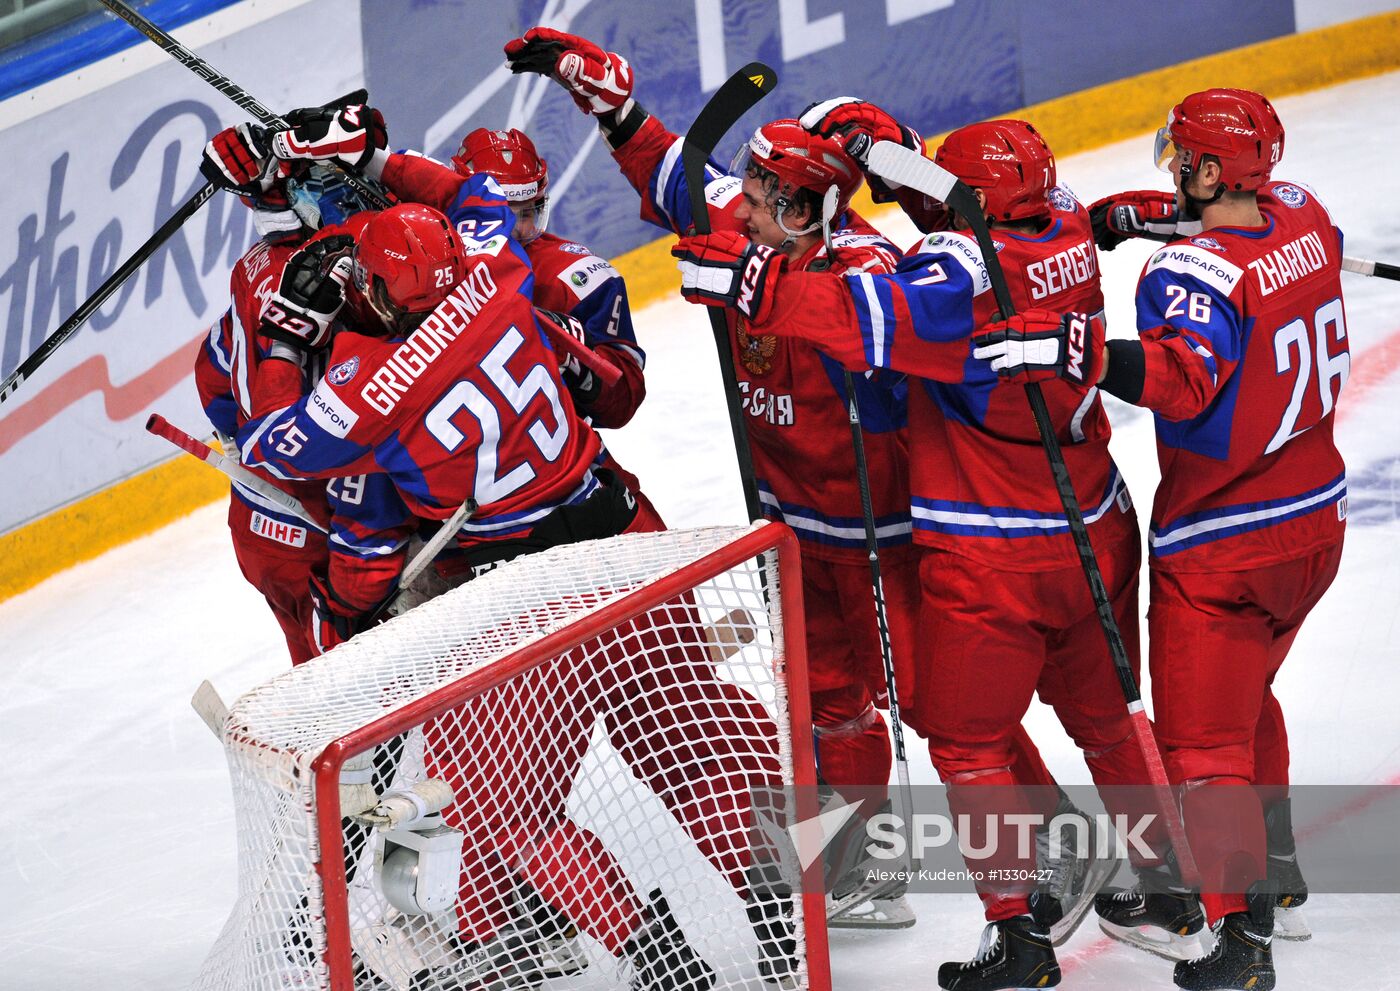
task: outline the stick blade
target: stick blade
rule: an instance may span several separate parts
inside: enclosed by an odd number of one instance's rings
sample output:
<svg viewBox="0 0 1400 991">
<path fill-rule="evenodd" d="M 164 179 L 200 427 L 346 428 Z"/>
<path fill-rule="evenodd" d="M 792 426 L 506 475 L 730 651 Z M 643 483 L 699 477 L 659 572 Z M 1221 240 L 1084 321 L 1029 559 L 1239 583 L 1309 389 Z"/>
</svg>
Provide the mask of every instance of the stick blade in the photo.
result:
<svg viewBox="0 0 1400 991">
<path fill-rule="evenodd" d="M 708 216 L 699 214 L 703 202 L 703 168 L 716 146 L 731 127 L 777 85 L 776 71 L 764 63 L 755 61 L 746 65 L 731 75 L 703 107 L 685 136 L 682 148 L 682 163 L 687 182 L 691 187 L 692 208 L 696 213 L 696 233 L 709 233 Z"/>
<path fill-rule="evenodd" d="M 206 680 L 199 685 L 191 699 L 191 706 L 210 730 L 217 738 L 222 739 L 223 729 L 227 721 L 229 713 L 228 707 L 210 681 Z"/>
<path fill-rule="evenodd" d="M 886 180 L 916 189 L 947 204 L 958 182 L 956 177 L 918 152 L 891 141 L 878 141 L 870 149 L 868 162 L 870 170 Z"/>
</svg>

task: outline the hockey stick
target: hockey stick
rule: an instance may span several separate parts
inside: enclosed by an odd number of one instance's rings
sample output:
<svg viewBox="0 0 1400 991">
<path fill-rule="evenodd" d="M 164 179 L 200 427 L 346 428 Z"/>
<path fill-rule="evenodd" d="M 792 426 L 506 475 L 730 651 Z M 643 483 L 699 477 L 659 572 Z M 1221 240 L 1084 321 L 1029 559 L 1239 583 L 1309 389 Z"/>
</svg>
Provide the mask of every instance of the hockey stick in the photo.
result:
<svg viewBox="0 0 1400 991">
<path fill-rule="evenodd" d="M 205 183 L 192 197 L 181 206 L 69 317 L 0 384 L 0 405 L 11 395 L 71 337 L 118 289 L 219 190 L 213 183 Z M 368 97 L 364 90 L 357 90 L 327 105 L 339 105 L 362 101 Z"/>
<path fill-rule="evenodd" d="M 288 126 L 285 120 L 268 109 L 194 53 L 122 0 L 99 0 L 105 7 L 132 26 L 174 58 L 264 125 L 283 128 Z M 359 176 L 331 161 L 323 162 L 341 173 L 349 185 L 358 193 L 381 208 L 389 206 L 389 202 Z"/>
<path fill-rule="evenodd" d="M 730 128 L 762 98 L 776 86 L 777 76 L 773 69 L 760 62 L 751 62 L 734 73 L 706 103 L 685 135 L 682 151 L 683 171 L 690 200 L 693 233 L 708 234 L 711 229 L 705 193 L 705 165 L 719 141 Z M 719 358 L 734 445 L 738 462 L 746 509 L 751 522 L 763 519 L 763 514 L 743 412 L 744 400 L 740 392 L 725 316 L 716 309 L 707 307 Z"/>
<path fill-rule="evenodd" d="M 389 610 L 404 596 L 412 582 L 424 571 L 455 536 L 462 525 L 478 508 L 475 498 L 469 497 L 424 545 L 403 570 L 398 579 L 399 591 L 382 602 L 370 616 L 370 623 Z"/>
<path fill-rule="evenodd" d="M 63 345 L 120 286 L 124 283 L 211 198 L 218 189 L 211 183 L 206 183 L 141 245 L 93 294 L 0 384 L 0 404 L 4 401 Z"/>
<path fill-rule="evenodd" d="M 1400 266 L 1351 256 L 1343 256 L 1341 260 L 1341 269 L 1350 273 L 1396 281 L 1400 281 Z M 1178 240 L 1177 235 L 1148 231 L 1144 231 L 1130 236 L 1162 243 L 1168 243 Z"/>
<path fill-rule="evenodd" d="M 850 427 L 855 458 L 877 624 L 878 638 L 886 684 L 894 753 L 905 823 L 913 823 L 914 806 L 897 689 L 896 676 L 879 555 L 879 548 L 861 419 L 854 377 L 849 370 L 843 369 Z M 834 221 L 839 192 L 837 185 L 831 185 L 823 196 L 821 215 L 822 234 L 827 254 L 827 268 L 835 261 L 831 227 Z M 906 867 L 911 876 L 916 868 L 912 843 L 906 843 Z M 853 900 L 852 905 L 837 904 L 828 910 L 828 918 L 834 917 L 858 902 Z"/>
<path fill-rule="evenodd" d="M 562 352 L 576 359 L 579 364 L 597 376 L 604 387 L 612 387 L 622 378 L 622 371 L 609 360 L 561 328 L 551 319 L 546 317 L 537 321 L 556 351 Z"/>
<path fill-rule="evenodd" d="M 158 414 L 151 413 L 146 424 L 146 430 L 152 434 L 166 440 L 221 472 L 235 482 L 302 520 L 311 528 L 322 534 L 328 533 L 327 529 L 316 521 L 309 511 L 298 499 L 248 470 L 236 461 L 215 450 L 174 425 Z"/>
<path fill-rule="evenodd" d="M 1188 844 L 1180 808 L 1176 804 L 1115 617 L 1039 383 L 1031 382 L 1024 386 L 1065 515 L 1128 708 L 1129 716 L 1152 783 L 1156 788 L 1165 825 L 1176 854 L 1183 882 L 1192 887 L 1199 883 L 1199 872 Z M 984 215 L 972 190 L 952 174 L 917 152 L 890 141 L 876 142 L 869 154 L 869 168 L 884 179 L 911 187 L 946 204 L 968 223 L 979 245 L 1002 319 L 1015 314 L 1015 306 Z"/>
</svg>

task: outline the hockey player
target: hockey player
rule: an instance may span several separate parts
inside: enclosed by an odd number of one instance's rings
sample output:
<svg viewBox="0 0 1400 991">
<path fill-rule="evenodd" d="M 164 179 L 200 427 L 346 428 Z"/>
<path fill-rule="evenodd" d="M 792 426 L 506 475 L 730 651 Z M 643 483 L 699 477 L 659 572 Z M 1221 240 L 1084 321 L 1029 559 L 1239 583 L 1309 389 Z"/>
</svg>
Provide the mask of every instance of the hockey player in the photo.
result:
<svg viewBox="0 0 1400 991">
<path fill-rule="evenodd" d="M 230 277 L 232 305 L 213 325 L 196 358 L 195 377 L 202 404 L 217 433 L 231 445 L 239 427 L 251 417 L 254 384 L 272 343 L 257 333 L 264 304 L 274 294 L 287 259 L 322 227 L 338 224 L 352 213 L 370 207 L 350 186 L 318 166 L 295 179 L 273 175 L 267 159 L 249 155 L 249 124 L 220 131 L 206 146 L 201 170 L 215 183 L 241 195 L 250 208 L 259 239 L 236 264 Z M 324 530 L 334 529 L 326 482 L 263 477 L 302 502 L 323 529 L 319 530 L 235 482 L 232 486 L 228 521 L 237 561 L 244 576 L 263 595 L 283 631 L 293 664 L 299 664 L 320 652 L 313 639 L 314 611 L 307 589 L 314 574 L 326 572 L 329 551 Z M 357 479 L 338 484 L 364 484 Z"/>
<path fill-rule="evenodd" d="M 535 273 L 534 300 L 537 307 L 574 318 L 565 322 L 565 329 L 582 330 L 581 342 L 604 357 L 622 373 L 621 379 L 609 387 L 571 356 L 561 365 L 561 377 L 573 396 L 576 408 L 597 428 L 620 428 L 632 419 L 645 396 L 645 355 L 636 340 L 624 279 L 611 264 L 581 244 L 548 231 L 548 166 L 527 135 L 516 129 L 502 131 L 479 128 L 467 134 L 450 163 L 461 176 L 487 175 L 495 179 L 517 218 L 512 235 L 525 249 Z M 603 464 L 621 477 L 631 490 L 654 511 L 635 476 L 621 468 L 609 452 Z"/>
<path fill-rule="evenodd" d="M 1340 278 L 1341 234 L 1314 190 L 1270 177 L 1284 149 L 1284 128 L 1268 99 L 1249 90 L 1211 89 L 1189 95 L 1173 108 L 1156 141 L 1156 162 L 1174 176 L 1174 212 L 1135 193 L 1104 203 L 1101 239 L 1132 231 L 1142 220 L 1200 222 L 1200 234 L 1180 238 L 1150 256 L 1137 285 L 1138 340 L 1114 340 L 1103 352 L 1100 388 L 1155 412 L 1161 479 L 1154 502 L 1151 529 L 1149 639 L 1156 727 L 1171 780 L 1183 786 L 1188 835 L 1202 874 L 1201 902 L 1217 939 L 1210 955 L 1176 964 L 1176 983 L 1188 989 L 1272 988 L 1275 980 L 1270 940 L 1276 904 L 1296 905 L 1306 893 L 1294 854 L 1287 795 L 1288 748 L 1282 713 L 1270 686 L 1298 631 L 1337 573 L 1345 527 L 1347 479 L 1333 439 L 1333 409 L 1350 365 Z M 1139 888 L 1100 900 L 1099 912 L 1118 935 L 1130 926 L 1201 925 L 1195 898 L 1169 877 L 1146 872 Z"/>
<path fill-rule="evenodd" d="M 396 500 L 382 499 L 382 512 L 441 519 L 470 496 L 480 506 L 465 542 L 478 546 L 504 530 L 498 541 L 549 530 L 559 539 L 658 528 L 623 491 L 594 477 L 597 437 L 574 412 L 529 301 L 529 266 L 517 245 L 505 238 L 467 250 L 444 215 L 428 207 L 407 203 L 373 216 L 355 239 L 352 256 L 311 249 L 292 259 L 264 318 L 263 332 L 280 342 L 258 383 L 254 417 L 239 433 L 245 462 L 283 475 L 337 477 L 376 471 L 391 481 Z M 615 952 L 629 956 L 644 988 L 708 987 L 714 976 L 690 949 L 661 897 L 643 906 L 595 836 L 569 823 L 550 788 L 567 790 L 573 775 L 565 768 L 557 781 L 516 782 L 489 759 L 500 727 L 469 723 L 480 746 L 457 747 L 429 733 L 428 771 L 475 799 L 454 807 L 456 815 L 526 786 L 530 798 L 520 808 L 542 818 L 528 835 L 498 831 L 476 838 L 462 878 L 461 939 L 474 948 L 494 937 L 509 908 L 482 879 L 501 856 L 544 897 Z M 374 614 L 357 593 L 329 583 L 321 592 L 337 638 L 350 636 Z M 322 346 L 343 305 L 356 328 L 335 333 L 328 370 L 308 395 L 303 392 L 299 353 Z M 558 714 L 534 724 L 532 733 L 586 715 Z M 534 859 L 517 855 L 526 840 L 536 843 Z M 588 739 L 560 724 L 560 740 Z M 577 874 L 589 880 L 577 890 Z"/>
<path fill-rule="evenodd" d="M 876 704 L 885 692 L 842 368 L 810 346 L 767 333 L 753 335 L 737 314 L 729 320 L 730 340 L 762 504 L 768 517 L 788 523 L 802 542 L 803 580 L 813 715 L 821 779 L 872 813 L 881 801 L 892 763 L 888 731 Z M 843 264 L 866 271 L 888 271 L 899 253 L 848 206 L 862 179 L 858 166 L 834 143 L 805 133 L 793 120 L 779 120 L 761 127 L 727 174 L 712 164 L 706 169 L 710 221 L 715 229 L 733 231 L 783 254 L 795 269 L 832 264 L 823 244 L 820 213 L 821 197 L 832 184 L 840 190 L 832 237 Z M 565 87 L 581 110 L 594 116 L 625 177 L 641 195 L 642 218 L 670 232 L 685 233 L 692 225 L 689 195 L 680 160 L 680 139 L 632 99 L 632 72 L 625 59 L 574 35 L 536 27 L 505 46 L 513 70 L 546 73 Z M 909 535 L 902 412 L 890 393 L 860 375 L 856 376 L 898 680 L 907 685 L 915 581 Z M 906 906 L 889 904 L 881 912 L 905 925 L 913 921 Z"/>
<path fill-rule="evenodd" d="M 780 255 L 727 234 L 682 239 L 673 251 L 681 260 L 684 292 L 692 301 L 739 307 L 754 329 L 807 339 L 843 362 L 891 368 L 910 374 L 911 468 L 915 540 L 920 544 L 923 599 L 918 638 L 928 651 L 916 674 L 910 723 L 925 736 L 954 812 L 980 824 L 988 814 L 1051 813 L 1014 786 L 1039 783 L 1016 768 L 1014 740 L 1034 693 L 1055 708 L 1100 785 L 1142 784 L 1147 778 L 1059 500 L 1022 389 L 1001 387 L 994 372 L 973 358 L 973 334 L 996 307 L 981 252 L 960 217 L 952 216 L 950 230 L 927 236 L 893 273 L 842 277 L 794 272 Z M 1053 156 L 1035 129 L 1024 121 L 1000 120 L 967 126 L 951 134 L 936 153 L 938 162 L 975 188 L 993 233 L 1016 302 L 1079 310 L 1080 327 L 1101 334 L 1101 295 L 1088 215 L 1066 188 L 1056 185 Z M 1087 369 L 1068 369 L 1044 391 L 1129 654 L 1136 659 L 1137 530 L 1124 484 L 1107 451 L 1109 425 Z M 989 922 L 977 959 L 941 966 L 938 982 L 949 991 L 1054 985 L 1060 974 L 1047 930 L 1031 915 L 1029 884 L 979 884 Z M 804 120 L 823 133 L 866 138 L 900 134 L 898 123 L 868 103 L 845 100 L 819 105 Z M 971 865 L 990 877 L 1032 876 L 1034 864 L 1017 857 L 1015 831 L 1003 817 L 992 858 Z M 980 832 L 963 840 L 985 850 L 989 838 Z"/>
</svg>

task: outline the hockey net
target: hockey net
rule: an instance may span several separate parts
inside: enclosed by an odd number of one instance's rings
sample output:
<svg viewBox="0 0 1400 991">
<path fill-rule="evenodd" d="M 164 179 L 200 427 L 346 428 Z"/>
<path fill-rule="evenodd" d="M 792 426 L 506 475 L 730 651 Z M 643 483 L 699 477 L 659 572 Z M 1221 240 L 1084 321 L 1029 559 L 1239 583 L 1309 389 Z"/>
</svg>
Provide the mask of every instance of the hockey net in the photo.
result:
<svg viewBox="0 0 1400 991">
<path fill-rule="evenodd" d="M 530 989 L 829 988 L 820 877 L 803 885 L 787 831 L 814 783 L 795 543 L 786 527 L 760 524 L 625 536 L 567 546 L 515 560 L 274 679 L 236 701 L 222 732 L 234 791 L 239 867 L 237 904 L 194 986 L 204 991 Z"/>
</svg>

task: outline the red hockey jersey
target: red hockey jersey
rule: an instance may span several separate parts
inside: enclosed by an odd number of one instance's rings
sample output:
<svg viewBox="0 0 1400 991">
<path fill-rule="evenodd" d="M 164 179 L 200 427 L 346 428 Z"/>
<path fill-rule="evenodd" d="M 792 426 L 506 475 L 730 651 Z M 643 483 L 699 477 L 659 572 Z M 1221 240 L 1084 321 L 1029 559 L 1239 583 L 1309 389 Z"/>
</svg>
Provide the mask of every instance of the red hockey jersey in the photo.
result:
<svg viewBox="0 0 1400 991">
<path fill-rule="evenodd" d="M 726 314 L 761 501 L 767 516 L 787 523 L 801 539 L 804 557 L 854 563 L 866 559 L 863 517 L 848 416 L 843 366 L 806 343 L 774 334 L 770 329 L 752 335 L 736 313 Z M 856 375 L 877 533 L 882 546 L 908 544 L 910 535 L 902 385 L 881 385 Z M 680 159 L 682 140 L 652 117 L 614 155 L 627 179 L 642 196 L 642 218 L 676 233 L 688 232 L 692 224 L 689 195 Z M 898 251 L 851 210 L 837 220 L 834 244 L 842 250 L 842 263 L 870 271 L 888 271 L 898 259 Z M 724 174 L 711 163 L 707 168 L 706 200 L 713 230 L 743 230 L 734 216 L 740 197 L 741 179 Z M 801 271 L 826 260 L 826 249 L 820 244 L 790 267 Z M 829 318 L 815 302 L 803 318 L 820 322 Z M 849 366 L 857 371 L 870 367 L 858 359 Z"/>
<path fill-rule="evenodd" d="M 912 249 L 893 274 L 862 274 L 841 279 L 811 274 L 782 276 L 768 325 L 817 344 L 840 359 L 909 373 L 910 468 L 915 542 L 951 550 L 1004 570 L 1042 571 L 1072 566 L 1078 559 L 1023 387 L 1001 384 L 985 362 L 972 358 L 972 337 L 994 314 L 996 303 L 980 249 L 972 235 L 955 232 L 931 233 Z M 1037 307 L 1098 313 L 1104 308 L 1088 212 L 1061 186 L 1051 192 L 1052 221 L 1035 236 L 997 229 L 993 238 L 1016 308 Z M 1110 427 L 1096 388 L 1083 393 L 1056 379 L 1041 386 L 1084 517 L 1095 543 L 1109 548 L 1130 534 L 1136 525 L 1125 485 L 1108 452 Z"/>
<path fill-rule="evenodd" d="M 1139 404 L 1155 411 L 1162 480 L 1154 499 L 1150 543 L 1155 568 L 1184 571 L 1227 571 L 1257 567 L 1307 554 L 1342 538 L 1346 509 L 1346 471 L 1333 439 L 1333 409 L 1349 370 L 1348 340 L 1340 279 L 1342 236 L 1315 192 L 1299 183 L 1271 182 L 1259 191 L 1259 206 L 1266 223 L 1261 229 L 1216 228 L 1157 250 L 1144 267 L 1137 290 L 1137 319 L 1145 357 L 1145 385 Z"/>
</svg>

